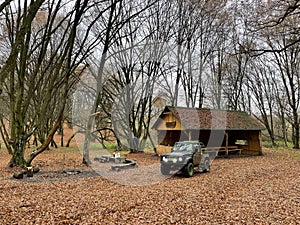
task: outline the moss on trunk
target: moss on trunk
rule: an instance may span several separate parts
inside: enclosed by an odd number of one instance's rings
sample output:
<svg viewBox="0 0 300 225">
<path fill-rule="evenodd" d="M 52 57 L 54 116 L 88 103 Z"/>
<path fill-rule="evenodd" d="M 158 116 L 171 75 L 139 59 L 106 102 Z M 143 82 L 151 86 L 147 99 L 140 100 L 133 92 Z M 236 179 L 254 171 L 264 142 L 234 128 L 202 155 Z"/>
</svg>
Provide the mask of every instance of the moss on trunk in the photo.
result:
<svg viewBox="0 0 300 225">
<path fill-rule="evenodd" d="M 26 166 L 26 160 L 24 158 L 25 146 L 18 146 L 14 148 L 14 152 L 10 161 L 9 164 L 10 167 L 16 166 L 20 166 L 22 167 Z"/>
</svg>

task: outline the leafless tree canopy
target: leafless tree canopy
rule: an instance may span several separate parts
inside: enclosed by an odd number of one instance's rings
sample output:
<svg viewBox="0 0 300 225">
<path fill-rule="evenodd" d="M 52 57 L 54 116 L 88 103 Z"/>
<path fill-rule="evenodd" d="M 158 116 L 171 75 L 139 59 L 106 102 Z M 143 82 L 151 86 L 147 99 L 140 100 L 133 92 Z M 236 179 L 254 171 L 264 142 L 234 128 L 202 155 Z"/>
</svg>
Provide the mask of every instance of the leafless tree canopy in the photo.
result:
<svg viewBox="0 0 300 225">
<path fill-rule="evenodd" d="M 300 2 L 296 0 L 260 1 L 191 1 L 176 0 L 172 2 L 160 0 L 141 1 L 137 0 L 83 0 L 63 1 L 45 0 L 19 1 L 5 0 L 0 5 L 0 104 L 0 131 L 3 141 L 12 157 L 11 165 L 29 165 L 34 158 L 46 149 L 53 140 L 53 135 L 66 120 L 80 126 L 81 132 L 85 132 L 84 153 L 84 162 L 89 162 L 89 145 L 95 130 L 109 130 L 113 132 L 120 145 L 126 145 L 133 151 L 143 150 L 150 133 L 151 124 L 162 106 L 156 102 L 177 106 L 201 107 L 235 110 L 243 110 L 255 115 L 266 127 L 266 137 L 275 145 L 277 141 L 292 142 L 295 148 L 299 148 L 300 59 L 299 54 L 300 33 L 299 28 Z M 34 138 L 38 148 L 28 156 L 24 155 L 26 142 Z M 71 115 L 73 110 L 78 118 L 74 119 Z M 133 140 L 138 140 L 138 146 Z M 103 136 L 99 140 L 103 142 Z"/>
</svg>

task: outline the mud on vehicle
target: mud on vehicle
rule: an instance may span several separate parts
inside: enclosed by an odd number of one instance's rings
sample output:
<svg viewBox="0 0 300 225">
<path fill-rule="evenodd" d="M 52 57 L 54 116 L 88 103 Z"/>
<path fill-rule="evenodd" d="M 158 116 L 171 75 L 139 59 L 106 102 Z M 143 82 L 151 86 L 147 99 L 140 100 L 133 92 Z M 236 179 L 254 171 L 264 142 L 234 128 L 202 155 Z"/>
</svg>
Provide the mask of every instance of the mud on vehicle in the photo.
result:
<svg viewBox="0 0 300 225">
<path fill-rule="evenodd" d="M 209 172 L 211 163 L 210 159 L 209 154 L 205 152 L 206 149 L 204 144 L 199 141 L 184 141 L 182 142 L 176 142 L 170 153 L 165 154 L 161 156 L 160 160 L 161 170 L 162 175 L 169 175 L 171 171 L 179 172 L 183 172 L 186 177 L 193 177 L 195 170 L 196 166 L 200 172 Z"/>
</svg>

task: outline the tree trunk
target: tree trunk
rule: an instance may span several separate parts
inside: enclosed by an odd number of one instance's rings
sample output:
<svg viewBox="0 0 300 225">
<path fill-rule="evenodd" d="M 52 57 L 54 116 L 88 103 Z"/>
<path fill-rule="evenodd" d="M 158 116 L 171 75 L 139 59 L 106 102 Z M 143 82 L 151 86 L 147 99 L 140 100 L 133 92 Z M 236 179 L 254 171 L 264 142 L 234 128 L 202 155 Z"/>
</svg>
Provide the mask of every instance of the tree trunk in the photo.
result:
<svg viewBox="0 0 300 225">
<path fill-rule="evenodd" d="M 70 137 L 67 142 L 66 147 L 69 147 L 72 140 L 76 135 L 76 134 L 80 133 L 84 133 L 82 131 L 78 130 L 77 131 L 73 133 Z"/>
<path fill-rule="evenodd" d="M 54 140 L 53 138 L 51 142 L 51 147 L 53 147 L 57 149 L 58 147 L 55 141 Z"/>
<path fill-rule="evenodd" d="M 25 164 L 24 154 L 26 145 L 25 142 L 20 141 L 20 143 L 14 143 L 14 151 L 11 159 L 9 163 L 10 168 L 11 167 L 16 166 L 24 166 Z"/>
<path fill-rule="evenodd" d="M 64 111 L 65 107 L 65 101 L 60 111 L 59 117 L 58 118 L 54 126 L 50 132 L 45 142 L 46 143 L 43 143 L 41 147 L 36 149 L 36 150 L 31 153 L 26 161 L 25 160 L 26 166 L 30 166 L 34 158 L 36 157 L 47 149 L 48 149 L 50 144 L 53 139 L 54 135 L 58 129 L 60 125 L 63 118 Z M 66 96 L 68 92 L 66 90 L 65 95 Z"/>
<path fill-rule="evenodd" d="M 91 133 L 93 122 L 93 116 L 90 116 L 88 121 L 87 128 L 85 133 L 85 137 L 83 151 L 83 159 L 82 163 L 87 165 L 91 163 L 90 158 L 89 151 L 89 147 L 91 139 Z"/>
<path fill-rule="evenodd" d="M 97 89 L 95 95 L 95 99 L 92 110 L 91 109 L 91 114 L 89 115 L 87 127 L 84 144 L 83 155 L 83 164 L 88 164 L 90 163 L 89 154 L 89 146 L 91 138 L 92 128 L 94 120 L 94 115 L 97 111 L 98 106 L 100 101 L 100 94 L 102 90 L 103 84 L 102 85 L 103 79 L 103 72 L 107 57 L 107 53 L 110 45 L 111 39 L 111 34 L 113 26 L 114 20 L 114 15 L 116 8 L 116 4 L 118 3 L 113 3 L 111 6 L 108 22 L 108 27 L 106 32 L 105 37 L 104 45 L 100 61 L 99 68 L 97 74 Z"/>
<path fill-rule="evenodd" d="M 299 129 L 300 128 L 298 120 L 298 115 L 294 115 L 294 139 L 293 137 L 294 143 L 294 147 L 292 148 L 297 149 L 299 149 L 300 148 L 299 143 L 300 134 Z"/>
<path fill-rule="evenodd" d="M 61 128 L 60 127 L 61 131 L 61 147 L 64 147 L 64 125 L 62 121 Z"/>
</svg>

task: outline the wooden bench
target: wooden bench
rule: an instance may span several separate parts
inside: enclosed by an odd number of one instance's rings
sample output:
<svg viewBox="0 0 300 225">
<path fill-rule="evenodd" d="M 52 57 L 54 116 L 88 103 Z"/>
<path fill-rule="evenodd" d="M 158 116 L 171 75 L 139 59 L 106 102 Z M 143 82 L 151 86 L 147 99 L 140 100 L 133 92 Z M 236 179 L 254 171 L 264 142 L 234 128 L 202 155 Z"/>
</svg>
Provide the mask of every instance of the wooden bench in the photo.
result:
<svg viewBox="0 0 300 225">
<path fill-rule="evenodd" d="M 236 149 L 228 149 L 227 152 L 238 152 L 239 155 L 241 155 L 242 149 L 234 148 Z"/>
</svg>

